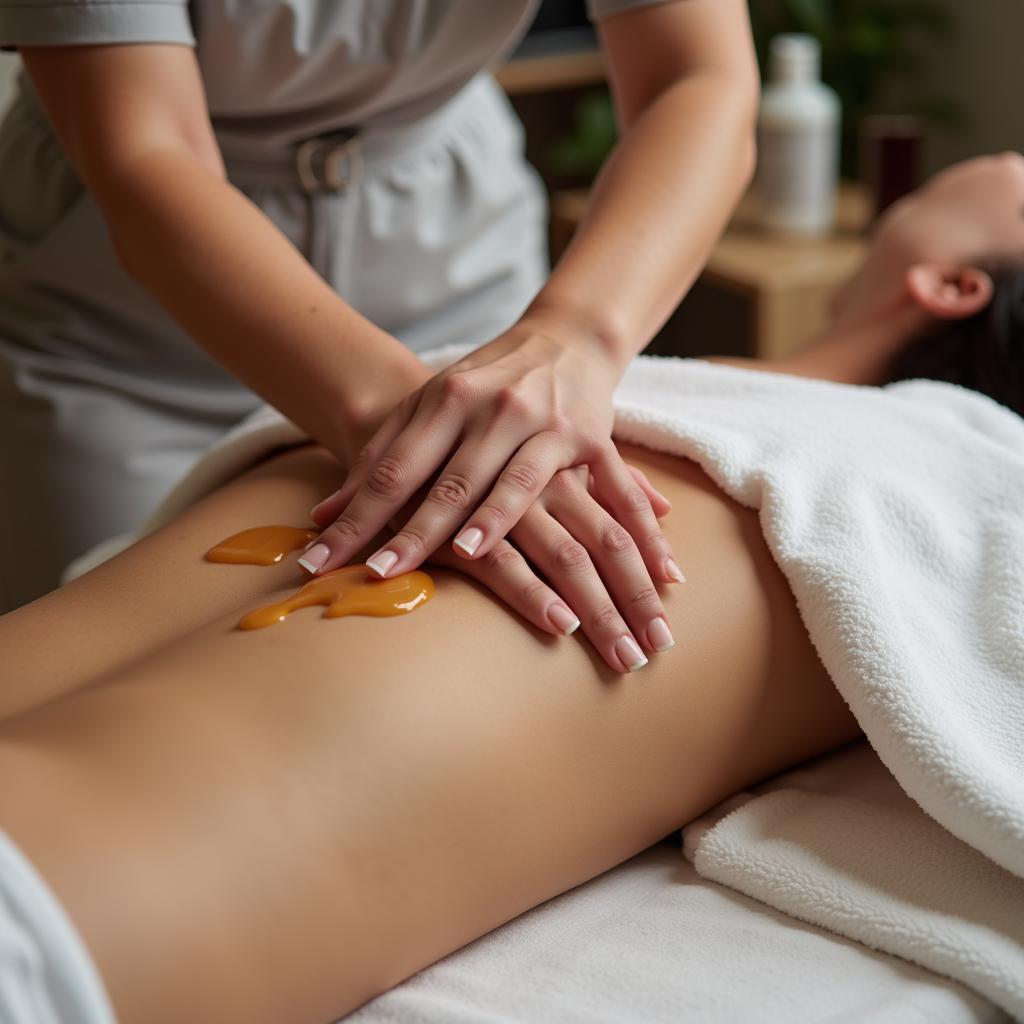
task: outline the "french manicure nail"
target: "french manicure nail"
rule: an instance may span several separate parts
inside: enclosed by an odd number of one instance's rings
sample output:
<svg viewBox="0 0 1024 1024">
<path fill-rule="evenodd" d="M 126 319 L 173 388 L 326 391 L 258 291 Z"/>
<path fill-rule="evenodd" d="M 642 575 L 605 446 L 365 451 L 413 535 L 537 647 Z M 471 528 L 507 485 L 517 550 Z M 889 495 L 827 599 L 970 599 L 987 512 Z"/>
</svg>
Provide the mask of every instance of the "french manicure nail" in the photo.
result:
<svg viewBox="0 0 1024 1024">
<path fill-rule="evenodd" d="M 473 527 L 463 531 L 455 538 L 454 543 L 470 555 L 473 555 L 478 548 L 483 539 L 483 532 L 479 528 Z"/>
<path fill-rule="evenodd" d="M 580 625 L 580 621 L 566 606 L 559 604 L 554 604 L 547 610 L 547 616 L 552 625 L 566 636 L 572 635 Z"/>
<path fill-rule="evenodd" d="M 615 653 L 631 672 L 636 671 L 647 665 L 648 660 L 632 637 L 624 635 L 615 642 Z"/>
<path fill-rule="evenodd" d="M 657 617 L 647 626 L 647 638 L 650 645 L 656 652 L 663 652 L 675 646 L 675 642 L 667 621 L 662 617 Z"/>
<path fill-rule="evenodd" d="M 685 584 L 686 580 L 680 568 L 673 558 L 670 557 L 665 559 L 664 566 L 667 574 L 673 581 Z"/>
<path fill-rule="evenodd" d="M 387 573 L 391 570 L 398 560 L 398 554 L 390 550 L 384 549 L 376 553 L 367 560 L 366 565 L 380 576 L 385 577 Z"/>
<path fill-rule="evenodd" d="M 309 573 L 314 574 L 326 563 L 330 555 L 330 549 L 324 544 L 316 544 L 304 554 L 304 556 L 298 559 L 298 563 L 304 567 Z"/>
</svg>

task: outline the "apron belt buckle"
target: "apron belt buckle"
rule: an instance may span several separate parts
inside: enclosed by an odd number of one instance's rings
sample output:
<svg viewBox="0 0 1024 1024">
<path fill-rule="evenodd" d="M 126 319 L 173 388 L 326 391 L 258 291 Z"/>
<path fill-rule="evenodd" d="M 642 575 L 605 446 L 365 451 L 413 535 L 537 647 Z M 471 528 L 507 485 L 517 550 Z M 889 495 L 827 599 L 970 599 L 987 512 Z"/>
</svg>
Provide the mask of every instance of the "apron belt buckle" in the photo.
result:
<svg viewBox="0 0 1024 1024">
<path fill-rule="evenodd" d="M 300 144 L 295 151 L 296 170 L 299 181 L 304 191 L 310 196 L 325 192 L 341 192 L 353 187 L 361 180 L 363 168 L 359 137 L 352 135 L 329 135 L 312 138 Z"/>
</svg>

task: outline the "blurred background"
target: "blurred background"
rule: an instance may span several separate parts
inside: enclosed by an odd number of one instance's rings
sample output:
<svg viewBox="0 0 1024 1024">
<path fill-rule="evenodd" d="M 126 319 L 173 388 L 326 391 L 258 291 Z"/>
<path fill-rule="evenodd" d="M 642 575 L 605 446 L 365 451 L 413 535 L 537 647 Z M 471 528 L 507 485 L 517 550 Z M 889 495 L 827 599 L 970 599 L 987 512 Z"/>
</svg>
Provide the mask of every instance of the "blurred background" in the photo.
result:
<svg viewBox="0 0 1024 1024">
<path fill-rule="evenodd" d="M 749 0 L 762 69 L 772 35 L 784 31 L 808 32 L 818 37 L 823 46 L 823 79 L 840 93 L 844 108 L 844 124 L 851 126 L 866 113 L 912 113 L 924 115 L 929 123 L 925 169 L 927 173 L 968 156 L 1010 148 L 1020 149 L 1024 143 L 1024 123 L 1013 99 L 1021 86 L 1020 49 L 1024 31 L 1024 2 L 1019 0 Z M 530 34 L 516 56 L 522 58 L 575 52 L 596 46 L 592 32 L 586 25 L 583 0 L 545 0 Z"/>
<path fill-rule="evenodd" d="M 1024 124 L 1019 105 L 1021 41 L 1024 37 L 1024 0 L 758 0 L 749 1 L 763 75 L 768 73 L 770 42 L 779 32 L 804 32 L 820 42 L 822 80 L 838 94 L 842 116 L 840 169 L 843 180 L 837 194 L 835 225 L 826 233 L 809 239 L 766 233 L 750 202 L 744 204 L 716 249 L 704 274 L 650 350 L 667 354 L 777 354 L 803 344 L 822 325 L 829 293 L 860 259 L 866 234 L 878 207 L 877 183 L 867 180 L 865 135 L 874 115 L 911 115 L 914 135 L 910 164 L 902 166 L 902 188 L 955 161 L 982 153 L 1024 149 Z M 551 256 L 563 250 L 584 211 L 592 178 L 616 136 L 602 61 L 581 0 L 545 0 L 525 42 L 497 74 L 526 125 L 528 154 L 546 182 L 551 200 Z M 13 54 L 0 54 L 0 111 L 8 102 L 19 62 Z"/>
<path fill-rule="evenodd" d="M 798 237 L 766 230 L 756 185 L 714 251 L 705 272 L 648 352 L 685 355 L 720 353 L 771 356 L 802 346 L 824 325 L 829 295 L 860 261 L 873 220 L 884 205 L 937 170 L 970 156 L 1024 147 L 1024 124 L 1016 98 L 1020 83 L 1020 40 L 1024 38 L 1024 0 L 756 0 L 749 3 L 763 79 L 770 79 L 772 40 L 781 33 L 806 33 L 820 44 L 822 81 L 837 93 L 841 112 L 839 183 L 832 227 L 813 236 Z M 528 156 L 544 177 L 551 197 L 552 256 L 564 249 L 583 213 L 592 176 L 615 139 L 614 119 L 593 31 L 587 26 L 583 0 L 546 0 L 529 35 L 499 75 L 527 128 Z"/>
</svg>

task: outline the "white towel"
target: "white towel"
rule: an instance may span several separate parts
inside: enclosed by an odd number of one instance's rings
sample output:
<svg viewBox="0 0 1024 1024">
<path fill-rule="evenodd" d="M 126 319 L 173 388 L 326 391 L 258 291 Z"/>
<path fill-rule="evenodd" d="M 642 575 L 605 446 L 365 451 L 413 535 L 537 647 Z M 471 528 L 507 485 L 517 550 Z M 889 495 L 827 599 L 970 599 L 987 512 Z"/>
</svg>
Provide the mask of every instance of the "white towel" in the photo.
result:
<svg viewBox="0 0 1024 1024">
<path fill-rule="evenodd" d="M 615 436 L 695 459 L 735 499 L 758 510 L 764 536 L 797 599 L 800 612 L 824 665 L 882 760 L 910 796 L 951 832 L 1018 876 L 1024 876 L 1024 420 L 976 392 L 932 381 L 905 382 L 882 389 L 849 386 L 695 362 L 643 360 L 634 365 L 621 391 Z"/>
<path fill-rule="evenodd" d="M 1004 868 L 997 886 L 983 860 L 960 859 L 949 878 L 965 900 L 965 915 L 1018 891 L 1024 872 L 1024 420 L 981 395 L 947 384 L 915 380 L 881 389 L 856 387 L 687 360 L 635 359 L 616 394 L 615 437 L 696 460 L 728 495 L 758 512 L 766 541 L 788 580 L 819 656 L 879 756 L 905 792 L 952 835 Z M 150 524 L 152 528 L 271 448 L 299 439 L 299 432 L 273 413 L 265 413 L 217 448 L 183 483 Z M 914 856 L 918 845 L 941 833 L 920 832 L 929 823 L 906 801 L 878 809 L 872 864 Z M 740 839 L 723 829 L 716 844 L 706 835 L 697 866 L 715 876 L 714 858 L 741 860 L 748 850 L 752 895 L 799 914 L 782 874 L 773 890 L 772 876 L 759 875 L 755 836 Z M 989 985 L 959 977 L 951 955 L 945 969 L 1020 1015 L 1019 993 L 1003 975 L 1019 933 L 1002 931 L 997 954 L 981 943 L 979 956 L 992 956 L 973 973 L 998 978 Z M 819 922 L 861 941 L 873 941 L 837 901 L 821 913 Z M 923 962 L 919 946 L 929 942 L 925 925 L 895 953 Z M 841 871 L 832 878 L 854 904 L 865 897 Z M 922 898 L 953 897 L 940 877 Z M 843 823 L 838 809 L 822 817 L 821 834 Z M 451 349 L 434 354 L 433 365 L 440 366 L 461 353 Z M 734 865 L 730 883 L 741 889 L 744 871 Z"/>
</svg>

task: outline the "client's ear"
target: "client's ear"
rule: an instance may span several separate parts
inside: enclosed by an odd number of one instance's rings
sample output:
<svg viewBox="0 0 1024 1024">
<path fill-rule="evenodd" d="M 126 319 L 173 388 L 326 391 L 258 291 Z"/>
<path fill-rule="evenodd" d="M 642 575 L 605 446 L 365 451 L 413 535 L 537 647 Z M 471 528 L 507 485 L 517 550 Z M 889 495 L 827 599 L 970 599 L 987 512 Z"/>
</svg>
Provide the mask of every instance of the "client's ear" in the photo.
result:
<svg viewBox="0 0 1024 1024">
<path fill-rule="evenodd" d="M 992 299 L 994 287 L 991 277 L 984 271 L 974 267 L 955 266 L 929 263 L 915 265 L 908 270 L 906 283 L 909 292 L 915 302 L 933 317 L 948 320 L 968 318 L 984 309 Z"/>
</svg>

